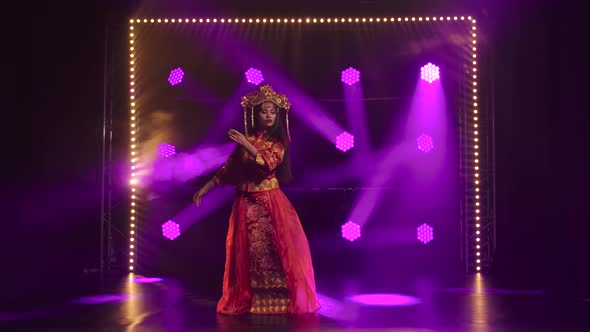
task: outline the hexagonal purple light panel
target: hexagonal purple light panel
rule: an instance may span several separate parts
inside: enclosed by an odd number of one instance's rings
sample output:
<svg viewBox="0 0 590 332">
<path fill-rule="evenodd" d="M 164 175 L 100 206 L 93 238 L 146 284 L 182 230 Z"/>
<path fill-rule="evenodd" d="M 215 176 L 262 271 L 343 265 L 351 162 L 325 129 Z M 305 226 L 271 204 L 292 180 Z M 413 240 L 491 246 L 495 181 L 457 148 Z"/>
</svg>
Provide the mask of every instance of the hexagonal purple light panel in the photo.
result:
<svg viewBox="0 0 590 332">
<path fill-rule="evenodd" d="M 417 228 L 417 239 L 425 244 L 433 240 L 433 228 L 427 224 L 425 223 L 423 224 Z"/>
<path fill-rule="evenodd" d="M 174 69 L 170 72 L 168 79 L 168 83 L 169 81 L 170 85 L 174 86 L 182 82 L 182 81 L 184 74 L 183 70 L 179 67 Z"/>
<path fill-rule="evenodd" d="M 172 145 L 168 143 L 161 143 L 157 148 L 159 154 L 164 157 L 170 157 L 176 154 L 175 147 Z"/>
<path fill-rule="evenodd" d="M 360 237 L 361 235 L 360 226 L 352 221 L 348 221 L 348 222 L 341 226 L 342 236 L 344 238 L 350 241 L 354 241 Z"/>
<path fill-rule="evenodd" d="M 336 148 L 344 152 L 348 151 L 350 149 L 354 146 L 354 136 L 347 132 L 342 133 L 336 137 Z"/>
<path fill-rule="evenodd" d="M 439 67 L 429 62 L 429 63 L 421 68 L 421 79 L 422 79 L 430 83 L 440 78 L 440 76 Z"/>
<path fill-rule="evenodd" d="M 417 139 L 417 146 L 419 150 L 426 153 L 430 152 L 434 148 L 433 144 L 433 140 L 432 137 L 426 134 L 421 134 Z"/>
<path fill-rule="evenodd" d="M 254 84 L 254 85 L 258 85 L 264 81 L 264 79 L 261 71 L 257 69 L 253 68 L 249 68 L 245 73 L 246 78 L 248 82 Z"/>
<path fill-rule="evenodd" d="M 349 67 L 341 72 L 341 81 L 346 84 L 351 85 L 356 83 L 360 81 L 360 72 L 352 67 Z"/>
<path fill-rule="evenodd" d="M 179 225 L 171 220 L 170 220 L 163 224 L 162 225 L 162 235 L 167 238 L 171 240 L 173 240 L 179 236 L 180 234 L 180 229 Z"/>
</svg>

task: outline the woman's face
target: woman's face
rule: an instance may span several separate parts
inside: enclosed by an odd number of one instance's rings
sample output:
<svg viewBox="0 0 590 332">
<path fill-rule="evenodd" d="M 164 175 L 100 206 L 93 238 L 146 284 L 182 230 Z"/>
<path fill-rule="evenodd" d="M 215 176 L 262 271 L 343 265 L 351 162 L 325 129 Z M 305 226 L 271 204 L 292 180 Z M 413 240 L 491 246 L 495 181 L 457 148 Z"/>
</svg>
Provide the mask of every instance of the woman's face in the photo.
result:
<svg viewBox="0 0 590 332">
<path fill-rule="evenodd" d="M 269 128 L 273 126 L 277 116 L 277 110 L 273 102 L 264 102 L 261 106 L 261 110 L 257 113 L 259 126 L 261 129 L 265 129 Z"/>
</svg>

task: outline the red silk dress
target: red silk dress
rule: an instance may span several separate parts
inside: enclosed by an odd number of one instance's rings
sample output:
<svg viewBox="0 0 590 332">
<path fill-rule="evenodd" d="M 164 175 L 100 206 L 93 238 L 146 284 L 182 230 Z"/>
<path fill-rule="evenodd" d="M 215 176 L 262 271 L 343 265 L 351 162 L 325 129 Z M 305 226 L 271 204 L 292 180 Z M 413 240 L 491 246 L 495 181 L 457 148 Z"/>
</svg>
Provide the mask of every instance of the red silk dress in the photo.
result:
<svg viewBox="0 0 590 332">
<path fill-rule="evenodd" d="M 264 135 L 248 135 L 247 140 L 254 145 L 259 153 L 254 157 L 241 147 L 236 148 L 222 168 L 216 173 L 214 180 L 218 185 L 231 184 L 237 188 L 237 194 L 233 204 L 226 241 L 226 257 L 223 281 L 223 294 L 217 305 L 217 313 L 235 315 L 247 313 L 258 314 L 301 314 L 318 312 L 320 306 L 317 299 L 313 267 L 308 242 L 297 213 L 280 188 L 275 173 L 276 167 L 281 164 L 285 151 L 283 143 L 266 139 Z"/>
</svg>

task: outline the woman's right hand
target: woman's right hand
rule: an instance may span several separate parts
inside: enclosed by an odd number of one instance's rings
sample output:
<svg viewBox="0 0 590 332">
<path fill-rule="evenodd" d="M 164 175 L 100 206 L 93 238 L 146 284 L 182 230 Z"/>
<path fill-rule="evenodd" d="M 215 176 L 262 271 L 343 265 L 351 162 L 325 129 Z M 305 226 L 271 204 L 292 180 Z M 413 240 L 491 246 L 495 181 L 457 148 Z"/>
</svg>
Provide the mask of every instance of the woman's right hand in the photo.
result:
<svg viewBox="0 0 590 332">
<path fill-rule="evenodd" d="M 196 205 L 198 207 L 200 206 L 202 198 L 209 190 L 210 188 L 208 183 L 202 187 L 193 197 L 193 201 Z"/>
</svg>

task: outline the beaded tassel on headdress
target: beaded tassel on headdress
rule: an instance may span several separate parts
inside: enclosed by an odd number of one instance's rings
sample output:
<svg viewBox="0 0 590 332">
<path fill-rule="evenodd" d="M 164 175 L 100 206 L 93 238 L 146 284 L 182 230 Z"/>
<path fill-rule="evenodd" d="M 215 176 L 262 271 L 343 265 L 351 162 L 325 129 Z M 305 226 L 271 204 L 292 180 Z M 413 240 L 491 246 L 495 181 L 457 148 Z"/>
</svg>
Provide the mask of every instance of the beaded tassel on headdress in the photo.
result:
<svg viewBox="0 0 590 332">
<path fill-rule="evenodd" d="M 251 110 L 251 125 L 254 131 L 255 126 L 254 119 L 254 108 L 252 105 Z"/>
<path fill-rule="evenodd" d="M 288 117 L 289 112 L 287 110 L 286 112 L 286 124 L 288 140 L 288 143 L 292 142 L 291 141 L 290 133 L 289 128 L 289 115 Z"/>
<path fill-rule="evenodd" d="M 247 112 L 246 108 L 243 109 L 244 125 L 244 131 L 246 136 L 248 136 L 248 132 L 247 119 Z"/>
</svg>

